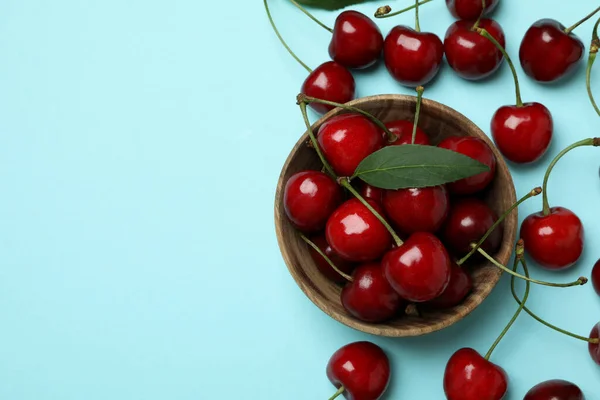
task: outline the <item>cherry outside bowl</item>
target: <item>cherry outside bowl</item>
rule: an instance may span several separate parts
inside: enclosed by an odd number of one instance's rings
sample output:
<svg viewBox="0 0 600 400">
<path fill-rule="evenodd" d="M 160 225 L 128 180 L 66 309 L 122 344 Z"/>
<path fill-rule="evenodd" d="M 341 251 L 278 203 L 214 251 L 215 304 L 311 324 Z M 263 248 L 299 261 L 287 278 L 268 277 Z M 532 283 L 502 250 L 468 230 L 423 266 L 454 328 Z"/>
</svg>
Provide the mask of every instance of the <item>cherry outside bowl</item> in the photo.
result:
<svg viewBox="0 0 600 400">
<path fill-rule="evenodd" d="M 291 274 L 301 289 L 313 303 L 330 316 L 343 324 L 360 331 L 380 336 L 397 337 L 419 336 L 443 329 L 461 320 L 483 302 L 501 278 L 501 270 L 484 260 L 470 267 L 475 288 L 461 305 L 445 310 L 427 312 L 421 317 L 401 316 L 385 323 L 374 324 L 361 321 L 348 314 L 341 305 L 340 294 L 342 287 L 330 281 L 319 272 L 309 253 L 308 248 L 286 217 L 283 204 L 283 190 L 289 177 L 299 171 L 309 169 L 322 169 L 315 151 L 307 146 L 308 137 L 306 131 L 293 148 L 284 165 L 277 186 L 275 204 L 275 221 L 278 243 L 284 260 Z M 516 201 L 515 187 L 504 159 L 487 136 L 471 121 L 453 109 L 431 100 L 423 99 L 419 125 L 429 136 L 434 145 L 448 136 L 473 136 L 484 140 L 495 153 L 498 161 L 496 178 L 481 196 L 499 216 Z M 385 122 L 400 119 L 413 120 L 417 97 L 402 95 L 378 95 L 355 100 L 347 104 L 371 113 Z M 516 209 L 500 227 L 504 231 L 502 246 L 493 256 L 504 265 L 508 263 L 516 241 L 518 220 Z M 326 114 L 313 125 L 314 134 L 327 119 L 346 112 L 338 108 Z"/>
</svg>

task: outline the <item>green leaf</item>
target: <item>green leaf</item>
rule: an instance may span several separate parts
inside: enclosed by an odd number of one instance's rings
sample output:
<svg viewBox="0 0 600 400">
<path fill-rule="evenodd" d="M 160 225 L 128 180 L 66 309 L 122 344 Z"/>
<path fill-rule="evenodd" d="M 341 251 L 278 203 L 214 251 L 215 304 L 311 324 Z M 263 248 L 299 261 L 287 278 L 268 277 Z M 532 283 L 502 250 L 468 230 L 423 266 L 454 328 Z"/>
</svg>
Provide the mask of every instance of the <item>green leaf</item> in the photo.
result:
<svg viewBox="0 0 600 400">
<path fill-rule="evenodd" d="M 353 177 L 358 177 L 372 186 L 385 189 L 392 189 L 430 187 L 452 182 L 490 170 L 487 166 L 465 155 L 449 150 L 432 146 L 414 145 L 401 145 L 399 146 L 388 146 L 366 157 L 358 166 Z"/>
<path fill-rule="evenodd" d="M 374 0 L 295 0 L 299 3 L 305 6 L 313 7 L 318 8 L 329 10 L 335 10 L 343 8 L 352 5 L 360 3 L 363 3 Z"/>
</svg>

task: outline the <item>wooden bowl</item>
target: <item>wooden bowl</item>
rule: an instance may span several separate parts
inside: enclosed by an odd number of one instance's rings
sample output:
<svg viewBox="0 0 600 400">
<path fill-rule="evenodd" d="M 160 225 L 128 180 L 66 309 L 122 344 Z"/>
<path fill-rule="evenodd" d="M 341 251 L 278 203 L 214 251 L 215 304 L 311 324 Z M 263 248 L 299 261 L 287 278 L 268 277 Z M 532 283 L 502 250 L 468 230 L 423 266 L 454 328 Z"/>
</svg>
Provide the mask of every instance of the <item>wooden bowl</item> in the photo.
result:
<svg viewBox="0 0 600 400">
<path fill-rule="evenodd" d="M 277 186 L 275 206 L 275 221 L 278 243 L 285 262 L 291 274 L 299 286 L 312 302 L 330 316 L 342 323 L 357 330 L 376 335 L 394 337 L 419 336 L 446 328 L 460 320 L 476 308 L 490 293 L 500 279 L 502 272 L 490 263 L 482 261 L 471 267 L 474 289 L 462 304 L 451 309 L 426 313 L 421 317 L 401 316 L 385 323 L 376 324 L 363 322 L 348 314 L 342 306 L 340 298 L 341 286 L 331 282 L 319 272 L 309 253 L 308 248 L 287 218 L 283 207 L 283 192 L 285 184 L 291 175 L 302 170 L 321 169 L 321 164 L 314 150 L 306 145 L 308 137 L 306 131 L 292 150 L 283 167 Z M 432 144 L 436 144 L 448 136 L 473 136 L 484 140 L 494 152 L 497 158 L 497 176 L 490 186 L 483 194 L 483 198 L 499 216 L 516 201 L 515 188 L 509 171 L 502 156 L 484 133 L 471 121 L 453 109 L 431 100 L 424 99 L 422 104 L 419 125 L 429 136 Z M 369 112 L 385 122 L 400 119 L 413 120 L 416 106 L 416 97 L 403 95 L 379 95 L 358 99 L 348 104 Z M 516 209 L 503 223 L 503 240 L 499 251 L 492 256 L 505 265 L 509 260 L 515 244 L 518 220 Z M 312 126 L 315 134 L 327 118 L 346 112 L 338 108 L 328 113 Z"/>
</svg>

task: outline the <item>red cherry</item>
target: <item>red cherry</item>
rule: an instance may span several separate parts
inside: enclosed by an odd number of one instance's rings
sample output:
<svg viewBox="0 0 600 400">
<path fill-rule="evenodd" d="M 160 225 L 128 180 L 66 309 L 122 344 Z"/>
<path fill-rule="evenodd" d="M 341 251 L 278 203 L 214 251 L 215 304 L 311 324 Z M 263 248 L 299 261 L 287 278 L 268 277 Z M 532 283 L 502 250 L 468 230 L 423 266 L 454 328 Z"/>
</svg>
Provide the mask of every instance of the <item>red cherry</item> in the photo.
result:
<svg viewBox="0 0 600 400">
<path fill-rule="evenodd" d="M 468 21 L 460 20 L 451 25 L 448 29 L 445 37 L 444 46 L 448 63 L 462 78 L 470 80 L 478 80 L 489 76 L 498 69 L 503 59 L 503 54 L 490 40 L 482 36 L 476 31 L 472 31 L 473 21 Z M 505 38 L 504 33 L 501 27 L 496 21 L 489 19 L 481 19 L 479 27 L 485 29 L 505 48 Z"/>
<path fill-rule="evenodd" d="M 342 114 L 334 117 L 326 121 L 319 130 L 317 139 L 326 159 L 327 159 L 337 174 L 341 176 L 351 176 L 360 162 L 366 157 L 375 151 L 383 147 L 383 138 L 378 127 L 364 116 L 357 114 Z"/>
<path fill-rule="evenodd" d="M 534 23 L 527 31 L 521 43 L 519 54 L 521 64 L 525 73 L 536 81 L 545 82 L 553 82 L 571 73 L 576 67 L 578 62 L 582 59 L 585 48 L 583 42 L 574 34 L 565 32 L 565 27 L 557 21 L 552 19 L 542 19 Z"/>
<path fill-rule="evenodd" d="M 397 81 L 403 85 L 411 87 L 415 87 L 426 84 L 432 80 L 438 72 L 441 64 L 444 53 L 444 47 L 442 42 L 437 35 L 432 33 L 418 32 L 411 28 L 406 26 L 396 26 L 390 32 L 385 39 L 384 48 L 384 58 L 386 66 L 389 72 Z"/>
<path fill-rule="evenodd" d="M 578 386 L 570 382 L 562 380 L 548 380 L 537 385 L 527 392 L 523 400 L 585 400 L 583 393 Z"/>
<path fill-rule="evenodd" d="M 385 277 L 380 263 L 369 263 L 357 267 L 352 276 L 354 281 L 348 283 L 343 289 L 341 295 L 342 304 L 347 311 L 355 317 L 363 321 L 376 323 L 385 321 L 397 315 L 403 301 L 390 285 Z"/>
<path fill-rule="evenodd" d="M 442 238 L 445 244 L 454 252 L 460 256 L 467 254 L 471 249 L 471 243 L 478 242 L 498 219 L 496 213 L 484 202 L 476 198 L 465 198 L 456 202 L 451 208 L 442 233 Z M 500 246 L 503 236 L 502 229 L 498 228 L 493 230 L 486 240 L 482 244 L 481 248 L 489 254 L 493 254 Z"/>
<path fill-rule="evenodd" d="M 394 289 L 405 299 L 412 302 L 423 302 L 431 300 L 442 294 L 449 282 L 451 269 L 451 260 L 444 246 L 432 233 L 419 232 L 411 235 L 403 245 L 390 251 L 384 256 L 382 264 L 386 277 Z"/>
<path fill-rule="evenodd" d="M 441 295 L 426 303 L 427 305 L 435 308 L 444 309 L 451 308 L 460 304 L 473 289 L 473 284 L 471 276 L 462 268 L 453 262 L 451 268 L 450 280 L 447 287 Z"/>
<path fill-rule="evenodd" d="M 354 264 L 345 260 L 336 253 L 327 242 L 324 235 L 319 235 L 310 239 L 333 263 L 338 269 L 347 274 L 351 273 L 355 266 Z M 318 253 L 313 248 L 309 246 L 309 251 L 319 271 L 330 280 L 337 283 L 347 283 L 346 279 L 333 269 L 329 263 Z"/>
<path fill-rule="evenodd" d="M 596 364 L 600 365 L 600 344 L 596 343 L 588 343 L 588 347 L 591 358 L 593 359 Z M 589 339 L 598 339 L 600 336 L 600 323 L 597 323 L 593 328 L 590 333 Z"/>
<path fill-rule="evenodd" d="M 335 62 L 325 62 L 315 69 L 308 76 L 302 85 L 301 92 L 307 96 L 339 103 L 347 103 L 355 98 L 355 88 L 356 86 L 354 78 L 348 69 L 341 65 Z M 310 103 L 309 106 L 319 113 L 323 114 L 333 109 L 334 107 L 327 105 L 316 103 Z"/>
<path fill-rule="evenodd" d="M 447 7 L 453 16 L 458 19 L 467 20 L 476 20 L 480 15 L 482 11 L 482 2 L 479 0 L 446 0 Z M 486 3 L 484 15 L 489 15 L 498 4 L 499 0 L 487 0 Z"/>
<path fill-rule="evenodd" d="M 401 120 L 395 120 L 397 121 L 392 121 L 385 124 L 389 131 L 390 131 L 397 136 L 397 140 L 389 145 L 398 145 L 411 144 L 414 125 L 413 121 Z M 417 127 L 415 138 L 415 144 L 422 145 L 430 145 L 429 137 L 427 135 L 421 128 Z"/>
<path fill-rule="evenodd" d="M 378 400 L 385 392 L 388 386 L 390 378 L 390 366 L 388 358 L 380 347 L 370 342 L 363 341 L 349 344 L 336 351 L 330 359 L 327 366 L 327 375 L 332 384 L 337 388 L 344 387 L 344 394 L 347 400 Z"/>
<path fill-rule="evenodd" d="M 492 119 L 491 128 L 492 135 L 499 150 L 507 159 L 516 163 L 528 163 L 536 161 L 544 155 L 550 145 L 553 134 L 553 120 L 549 110 L 541 104 L 535 103 L 527 103 L 522 106 L 504 106 L 497 110 Z"/>
<path fill-rule="evenodd" d="M 332 59 L 338 63 L 348 68 L 365 68 L 374 64 L 380 56 L 383 46 L 383 36 L 378 26 L 368 16 L 356 11 L 344 11 L 337 17 L 333 31 L 333 35 L 329 47 L 329 53 Z"/>
<path fill-rule="evenodd" d="M 384 254 L 390 247 L 392 243 L 391 235 L 380 221 L 376 218 L 374 214 L 357 199 L 350 199 L 341 205 L 330 217 L 326 225 L 326 239 L 336 253 L 347 260 L 355 262 L 364 262 L 376 260 Z M 381 206 L 373 200 L 367 200 L 376 211 L 382 213 Z"/>
<path fill-rule="evenodd" d="M 381 204 L 382 202 L 384 190 L 370 185 L 360 180 L 360 185 L 358 189 L 359 192 L 363 198 L 373 200 Z"/>
<path fill-rule="evenodd" d="M 497 161 L 493 152 L 490 148 L 483 140 L 473 137 L 464 137 L 452 136 L 447 138 L 437 145 L 439 147 L 454 151 L 470 157 L 488 166 L 490 171 L 483 172 L 477 175 L 454 182 L 447 185 L 449 190 L 456 194 L 472 194 L 483 190 L 494 178 L 496 170 L 496 165 Z"/>
<path fill-rule="evenodd" d="M 401 189 L 385 191 L 383 197 L 383 206 L 386 214 L 399 230 L 407 234 L 411 234 L 415 232 L 436 232 L 442 225 L 448 214 L 449 206 L 449 196 L 445 186 L 434 186 L 436 187 Z"/>
<path fill-rule="evenodd" d="M 540 212 L 529 215 L 523 222 L 521 229 L 521 238 L 526 242 L 526 252 L 539 264 L 543 267 L 552 270 L 560 270 L 568 268 L 575 264 L 583 253 L 584 235 L 584 228 L 579 218 L 571 211 L 562 207 L 552 207 L 548 216 Z"/>
<path fill-rule="evenodd" d="M 286 214 L 293 224 L 299 229 L 304 232 L 313 232 L 318 231 L 324 228 L 327 221 L 330 216 L 341 202 L 342 198 L 342 193 L 341 189 L 334 180 L 327 175 L 319 171 L 302 171 L 291 176 L 286 183 L 284 191 L 284 207 Z"/>
<path fill-rule="evenodd" d="M 474 350 L 470 348 L 463 348 L 454 353 L 447 363 L 444 376 L 444 391 L 448 400 L 500 400 L 504 398 L 508 388 L 508 377 L 505 371 L 500 367 L 487 360 Z"/>
<path fill-rule="evenodd" d="M 594 289 L 599 296 L 600 296 L 600 260 L 598 260 L 594 266 L 592 270 L 592 274 L 591 276 Z"/>
</svg>

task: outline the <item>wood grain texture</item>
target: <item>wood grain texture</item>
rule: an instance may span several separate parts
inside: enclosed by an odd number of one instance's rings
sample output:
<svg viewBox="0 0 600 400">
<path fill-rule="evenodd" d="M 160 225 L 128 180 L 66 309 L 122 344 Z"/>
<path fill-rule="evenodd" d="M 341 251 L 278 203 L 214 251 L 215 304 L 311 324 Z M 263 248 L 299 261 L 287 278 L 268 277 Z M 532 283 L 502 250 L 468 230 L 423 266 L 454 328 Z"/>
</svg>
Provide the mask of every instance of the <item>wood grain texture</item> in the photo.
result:
<svg viewBox="0 0 600 400">
<path fill-rule="evenodd" d="M 461 305 L 451 309 L 426 313 L 421 318 L 402 316 L 385 323 L 377 324 L 363 322 L 349 315 L 344 309 L 340 300 L 341 286 L 331 282 L 318 271 L 309 253 L 306 245 L 286 217 L 283 206 L 283 190 L 289 177 L 299 171 L 310 169 L 320 169 L 321 165 L 315 152 L 306 145 L 308 137 L 306 131 L 292 150 L 282 169 L 276 190 L 275 209 L 275 221 L 277 238 L 283 258 L 291 274 L 301 289 L 315 305 L 333 318 L 346 325 L 360 331 L 376 335 L 394 337 L 418 336 L 443 329 L 461 320 L 478 306 L 490 293 L 500 279 L 502 272 L 496 267 L 487 262 L 481 262 L 471 267 L 474 284 L 474 290 Z M 473 136 L 483 139 L 494 151 L 498 160 L 497 175 L 493 183 L 483 194 L 483 198 L 497 214 L 501 214 L 517 200 L 513 181 L 504 159 L 486 135 L 473 123 L 463 115 L 448 107 L 431 100 L 423 99 L 419 125 L 429 136 L 433 144 L 437 144 L 447 136 Z M 401 95 L 377 95 L 356 100 L 347 104 L 360 108 L 373 114 L 384 122 L 400 119 L 413 120 L 417 97 Z M 516 240 L 518 220 L 516 209 L 505 221 L 502 228 L 504 232 L 501 248 L 494 256 L 497 260 L 506 265 L 510 259 Z M 312 126 L 315 134 L 323 122 L 333 116 L 344 113 L 343 109 L 335 109 L 324 116 Z"/>
</svg>

